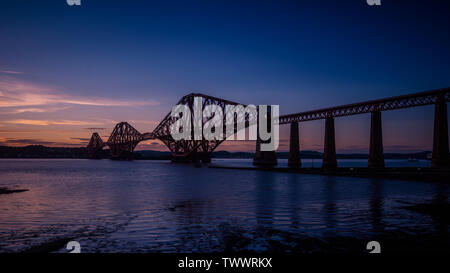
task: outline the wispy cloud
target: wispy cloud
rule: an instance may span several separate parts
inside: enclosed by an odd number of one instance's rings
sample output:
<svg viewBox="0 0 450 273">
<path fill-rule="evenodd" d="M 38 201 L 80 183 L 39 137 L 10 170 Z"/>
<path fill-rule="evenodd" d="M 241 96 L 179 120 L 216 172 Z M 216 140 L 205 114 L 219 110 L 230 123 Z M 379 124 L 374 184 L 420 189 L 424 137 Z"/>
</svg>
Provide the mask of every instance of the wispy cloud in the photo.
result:
<svg viewBox="0 0 450 273">
<path fill-rule="evenodd" d="M 91 127 L 89 128 L 83 128 L 86 130 L 97 130 L 102 131 L 100 130 L 105 130 L 108 128 L 96 127 Z"/>
<path fill-rule="evenodd" d="M 147 142 L 141 142 L 136 148 L 136 150 L 147 150 L 147 149 L 159 151 L 168 151 L 168 149 L 164 144 L 154 141 L 149 141 Z"/>
<path fill-rule="evenodd" d="M 83 138 L 75 137 L 71 137 L 71 139 L 76 140 L 82 141 L 85 142 L 90 140 L 90 138 Z"/>
<path fill-rule="evenodd" d="M 135 124 L 143 124 L 154 125 L 158 125 L 160 122 L 161 121 L 151 120 L 129 120 L 130 123 Z"/>
<path fill-rule="evenodd" d="M 23 74 L 23 72 L 16 71 L 12 70 L 0 70 L 0 73 L 11 74 Z"/>
<path fill-rule="evenodd" d="M 32 113 L 48 113 L 66 110 L 70 108 L 70 106 L 66 106 L 54 107 L 50 106 L 42 107 L 42 106 L 39 108 L 28 108 L 30 107 L 24 108 L 15 108 L 8 111 L 5 111 L 2 113 L 7 114 L 13 114 Z"/>
<path fill-rule="evenodd" d="M 6 120 L 2 122 L 12 124 L 33 125 L 41 126 L 56 125 L 74 125 L 81 126 L 92 125 L 96 125 L 100 123 L 96 122 L 83 121 L 71 120 L 39 120 L 19 119 L 16 119 L 12 120 Z"/>
<path fill-rule="evenodd" d="M 27 145 L 52 145 L 57 144 L 56 142 L 40 140 L 41 139 L 22 139 L 10 138 L 6 138 L 4 139 L 0 139 L 0 143 L 1 143 L 4 145 L 20 145 L 18 146 Z"/>
<path fill-rule="evenodd" d="M 149 106 L 158 105 L 158 102 L 151 100 L 127 100 L 98 97 L 76 96 L 61 92 L 51 87 L 44 86 L 19 80 L 12 77 L 2 77 L 0 80 L 0 107 L 24 107 L 50 105 L 61 104 L 81 105 L 92 106 Z M 30 108 L 35 110 L 39 108 L 34 107 Z"/>
</svg>

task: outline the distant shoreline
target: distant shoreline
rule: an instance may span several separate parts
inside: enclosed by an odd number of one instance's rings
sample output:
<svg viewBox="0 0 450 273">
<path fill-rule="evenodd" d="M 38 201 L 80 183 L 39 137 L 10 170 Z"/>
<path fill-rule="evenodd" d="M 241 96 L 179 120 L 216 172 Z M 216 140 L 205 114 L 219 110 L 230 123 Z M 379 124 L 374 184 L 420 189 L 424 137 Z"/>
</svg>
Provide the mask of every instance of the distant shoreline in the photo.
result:
<svg viewBox="0 0 450 273">
<path fill-rule="evenodd" d="M 56 147 L 48 147 L 40 145 L 29 145 L 31 146 L 18 147 L 0 146 L 0 158 L 33 158 L 37 159 L 60 158 L 84 159 L 88 158 L 87 148 L 83 147 L 72 148 Z M 136 160 L 171 160 L 171 155 L 169 151 L 140 150 L 142 151 L 135 151 L 132 157 Z M 384 155 L 385 159 L 406 159 L 429 160 L 430 151 L 421 151 L 423 152 L 409 153 L 385 153 Z M 255 153 L 247 152 L 236 152 L 218 151 L 212 153 L 212 158 L 252 159 Z M 369 154 L 349 153 L 347 154 L 337 154 L 337 159 L 367 159 Z M 301 157 L 304 159 L 322 159 L 323 155 L 321 152 L 313 151 L 301 151 Z M 110 150 L 102 150 L 99 159 L 106 159 L 110 157 Z M 287 159 L 290 152 L 277 152 L 277 158 L 282 159 Z"/>
</svg>

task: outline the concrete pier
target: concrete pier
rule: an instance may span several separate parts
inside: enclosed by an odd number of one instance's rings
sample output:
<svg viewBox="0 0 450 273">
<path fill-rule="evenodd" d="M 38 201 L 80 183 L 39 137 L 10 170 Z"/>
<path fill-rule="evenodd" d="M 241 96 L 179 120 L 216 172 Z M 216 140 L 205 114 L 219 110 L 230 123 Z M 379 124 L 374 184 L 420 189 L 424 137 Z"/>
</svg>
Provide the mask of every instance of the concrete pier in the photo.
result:
<svg viewBox="0 0 450 273">
<path fill-rule="evenodd" d="M 447 107 L 445 98 L 442 94 L 438 99 L 435 105 L 434 127 L 433 146 L 431 166 L 433 168 L 450 168 L 449 151 L 448 130 L 447 111 Z"/>
<path fill-rule="evenodd" d="M 371 113 L 371 116 L 370 143 L 368 165 L 369 168 L 384 168 L 385 164 L 384 159 L 383 147 L 382 128 L 381 111 L 375 111 Z"/>
<path fill-rule="evenodd" d="M 211 163 L 211 154 L 207 152 L 200 152 L 199 151 L 198 156 L 202 163 Z"/>
<path fill-rule="evenodd" d="M 272 167 L 273 167 L 277 165 L 277 160 L 276 156 L 275 151 L 261 151 L 260 146 L 262 141 L 258 138 L 256 142 L 256 150 L 255 155 L 253 161 L 253 165 L 265 168 Z"/>
<path fill-rule="evenodd" d="M 275 151 L 261 151 L 261 143 L 270 142 L 270 140 L 266 141 L 262 141 L 260 138 L 259 129 L 259 120 L 258 122 L 257 135 L 256 146 L 256 150 L 255 155 L 253 161 L 253 165 L 258 166 L 264 168 L 269 168 L 273 167 L 277 165 L 277 160 L 276 156 Z M 269 105 L 267 108 L 267 125 L 268 131 L 272 130 L 271 125 L 271 108 Z M 258 110 L 258 116 L 259 114 L 259 108 Z"/>
<path fill-rule="evenodd" d="M 297 168 L 301 167 L 301 163 L 299 145 L 299 129 L 298 122 L 291 122 L 290 127 L 290 146 L 288 162 L 288 166 L 292 168 Z"/>
<path fill-rule="evenodd" d="M 332 169 L 337 167 L 337 165 L 335 139 L 334 118 L 332 117 L 328 117 L 325 121 L 324 153 L 322 167 L 325 169 Z"/>
</svg>

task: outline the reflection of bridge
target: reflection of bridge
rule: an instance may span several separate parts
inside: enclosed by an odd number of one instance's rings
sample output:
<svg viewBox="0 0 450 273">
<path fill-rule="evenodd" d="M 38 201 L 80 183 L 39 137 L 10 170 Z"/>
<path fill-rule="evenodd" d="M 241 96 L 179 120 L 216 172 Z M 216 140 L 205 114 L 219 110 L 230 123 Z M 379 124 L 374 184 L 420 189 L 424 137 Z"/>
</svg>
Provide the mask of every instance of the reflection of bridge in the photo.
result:
<svg viewBox="0 0 450 273">
<path fill-rule="evenodd" d="M 433 147 L 432 162 L 433 167 L 450 167 L 447 114 L 447 103 L 450 99 L 450 88 L 441 89 L 382 99 L 299 113 L 280 116 L 279 124 L 291 124 L 289 163 L 290 167 L 301 167 L 299 147 L 299 134 L 298 123 L 312 120 L 325 119 L 325 135 L 323 168 L 333 168 L 337 167 L 334 126 L 334 118 L 338 117 L 368 113 L 371 113 L 371 121 L 369 157 L 369 167 L 384 167 L 381 113 L 383 111 L 421 106 L 435 104 Z M 180 161 L 201 160 L 209 163 L 211 152 L 224 140 L 174 140 L 170 133 L 170 127 L 176 120 L 169 113 L 151 133 L 141 134 L 125 121 L 117 124 L 107 142 L 103 142 L 97 133 L 93 134 L 88 146 L 90 157 L 95 158 L 99 151 L 105 146 L 110 146 L 112 158 L 129 159 L 136 145 L 141 141 L 152 139 L 159 139 L 170 149 L 174 161 Z M 187 105 L 191 111 L 191 118 L 193 118 L 194 97 L 202 97 L 202 106 L 209 105 L 216 105 L 222 108 L 223 113 L 225 113 L 225 105 L 237 105 L 237 103 L 201 94 L 191 94 L 184 96 L 177 104 Z M 260 141 L 258 138 L 256 152 L 254 161 L 255 165 L 272 166 L 278 164 L 274 152 L 259 151 Z M 254 118 L 246 114 L 237 113 L 233 120 L 237 122 L 245 120 L 245 127 L 249 127 L 249 119 Z M 210 119 L 202 119 L 202 127 Z M 193 121 L 190 126 L 195 126 Z M 224 133 L 224 138 L 228 136 Z"/>
</svg>

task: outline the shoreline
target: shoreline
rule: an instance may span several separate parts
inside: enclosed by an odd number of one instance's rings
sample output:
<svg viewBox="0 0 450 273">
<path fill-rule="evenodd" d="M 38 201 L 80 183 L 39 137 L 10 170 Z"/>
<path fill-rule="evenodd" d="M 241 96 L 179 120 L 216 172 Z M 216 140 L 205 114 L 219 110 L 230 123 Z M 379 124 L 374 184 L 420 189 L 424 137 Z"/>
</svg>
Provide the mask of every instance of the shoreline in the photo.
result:
<svg viewBox="0 0 450 273">
<path fill-rule="evenodd" d="M 432 169 L 428 167 L 387 167 L 380 169 L 372 169 L 365 167 L 339 167 L 335 169 L 309 168 L 299 168 L 277 167 L 269 168 L 247 167 L 209 165 L 208 168 L 236 170 L 245 170 L 269 172 L 296 173 L 297 174 L 309 174 L 331 176 L 339 176 L 352 177 L 365 178 L 384 179 L 405 180 L 425 182 L 435 182 L 447 184 L 450 184 L 450 170 L 446 169 Z"/>
</svg>

